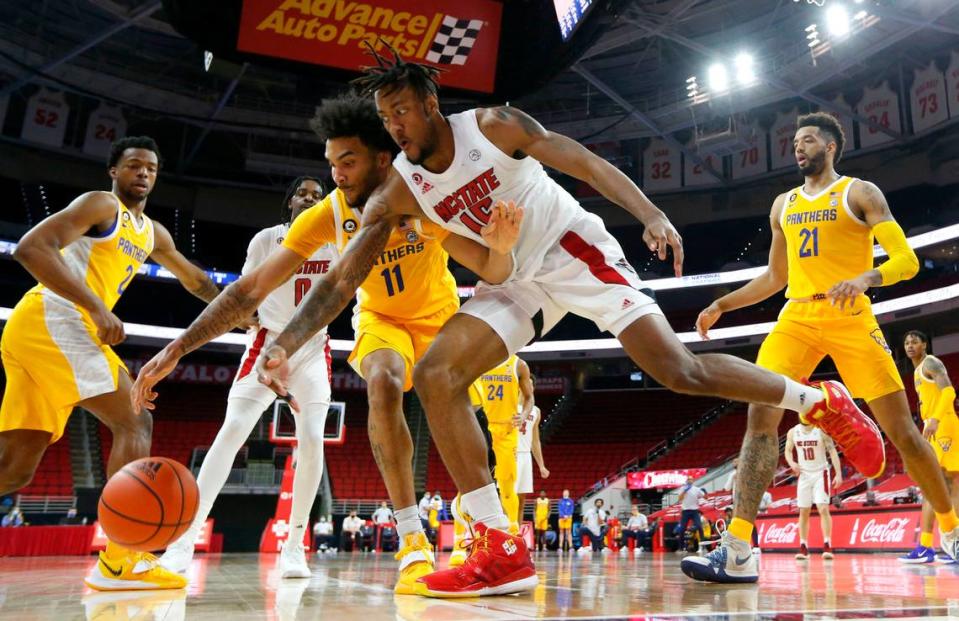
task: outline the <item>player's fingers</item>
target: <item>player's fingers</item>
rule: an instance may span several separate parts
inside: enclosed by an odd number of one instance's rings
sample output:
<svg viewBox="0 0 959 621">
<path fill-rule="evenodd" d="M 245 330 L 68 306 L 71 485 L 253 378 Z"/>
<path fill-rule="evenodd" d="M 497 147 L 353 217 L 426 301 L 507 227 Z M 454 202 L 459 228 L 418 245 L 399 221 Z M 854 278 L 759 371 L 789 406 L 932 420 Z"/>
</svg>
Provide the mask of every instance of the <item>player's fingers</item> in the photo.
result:
<svg viewBox="0 0 959 621">
<path fill-rule="evenodd" d="M 674 232 L 668 235 L 669 245 L 672 247 L 674 258 L 673 264 L 675 276 L 680 277 L 682 276 L 682 272 L 684 260 L 684 250 L 681 238 L 677 233 Z"/>
<path fill-rule="evenodd" d="M 514 217 L 514 221 L 517 227 L 521 224 L 525 215 L 525 209 L 521 206 L 517 206 Z"/>
</svg>

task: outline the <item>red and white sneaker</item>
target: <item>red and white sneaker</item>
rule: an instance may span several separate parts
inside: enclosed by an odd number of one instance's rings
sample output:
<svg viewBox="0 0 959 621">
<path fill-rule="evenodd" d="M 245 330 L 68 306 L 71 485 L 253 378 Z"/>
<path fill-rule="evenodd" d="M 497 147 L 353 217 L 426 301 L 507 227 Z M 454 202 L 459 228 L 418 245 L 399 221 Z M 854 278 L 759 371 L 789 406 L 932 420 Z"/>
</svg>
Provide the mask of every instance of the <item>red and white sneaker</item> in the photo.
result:
<svg viewBox="0 0 959 621">
<path fill-rule="evenodd" d="M 799 552 L 795 556 L 795 560 L 807 560 L 809 557 L 808 549 L 806 544 L 802 542 Z"/>
<path fill-rule="evenodd" d="M 829 542 L 825 542 L 823 547 L 822 556 L 823 560 L 832 560 L 834 557 L 833 551 Z"/>
<path fill-rule="evenodd" d="M 885 453 L 884 442 L 878 425 L 858 408 L 844 386 L 838 381 L 824 381 L 809 384 L 822 389 L 826 399 L 818 403 L 805 415 L 800 415 L 800 419 L 821 429 L 832 438 L 850 463 L 865 477 L 871 479 L 881 475 L 885 467 Z"/>
<path fill-rule="evenodd" d="M 532 589 L 539 583 L 529 551 L 522 537 L 511 535 L 505 531 L 486 527 L 483 523 L 476 522 L 472 524 L 475 538 L 464 546 L 469 550 L 469 556 L 463 565 L 423 576 L 416 583 L 415 592 L 422 596 L 442 598 L 457 598 L 512 594 Z"/>
</svg>

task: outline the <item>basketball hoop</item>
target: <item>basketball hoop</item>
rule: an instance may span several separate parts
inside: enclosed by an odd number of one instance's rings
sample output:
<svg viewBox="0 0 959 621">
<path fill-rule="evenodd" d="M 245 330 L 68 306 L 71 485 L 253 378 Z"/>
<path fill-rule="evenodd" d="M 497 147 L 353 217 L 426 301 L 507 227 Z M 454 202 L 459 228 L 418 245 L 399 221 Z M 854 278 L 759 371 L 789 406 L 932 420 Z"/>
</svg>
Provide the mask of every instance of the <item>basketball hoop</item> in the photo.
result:
<svg viewBox="0 0 959 621">
<path fill-rule="evenodd" d="M 272 419 L 269 426 L 269 442 L 280 445 L 296 446 L 296 428 L 295 415 L 287 401 L 278 398 L 274 403 Z M 324 429 L 324 445 L 342 445 L 345 441 L 345 402 L 331 402 L 329 408 Z"/>
</svg>

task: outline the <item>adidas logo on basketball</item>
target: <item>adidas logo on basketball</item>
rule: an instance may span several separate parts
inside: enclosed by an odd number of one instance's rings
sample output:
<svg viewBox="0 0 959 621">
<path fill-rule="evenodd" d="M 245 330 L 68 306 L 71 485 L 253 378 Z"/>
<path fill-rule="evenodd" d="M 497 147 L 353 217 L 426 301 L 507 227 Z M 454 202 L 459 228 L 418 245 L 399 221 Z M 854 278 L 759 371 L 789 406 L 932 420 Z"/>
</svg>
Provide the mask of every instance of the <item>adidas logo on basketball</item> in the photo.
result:
<svg viewBox="0 0 959 621">
<path fill-rule="evenodd" d="M 151 480 L 155 480 L 159 469 L 163 466 L 162 462 L 148 461 L 150 462 L 137 463 L 135 467 L 139 471 L 145 475 Z"/>
<path fill-rule="evenodd" d="M 514 555 L 517 551 L 517 547 L 514 541 L 510 539 L 503 542 L 502 546 L 507 555 L 510 556 Z"/>
</svg>

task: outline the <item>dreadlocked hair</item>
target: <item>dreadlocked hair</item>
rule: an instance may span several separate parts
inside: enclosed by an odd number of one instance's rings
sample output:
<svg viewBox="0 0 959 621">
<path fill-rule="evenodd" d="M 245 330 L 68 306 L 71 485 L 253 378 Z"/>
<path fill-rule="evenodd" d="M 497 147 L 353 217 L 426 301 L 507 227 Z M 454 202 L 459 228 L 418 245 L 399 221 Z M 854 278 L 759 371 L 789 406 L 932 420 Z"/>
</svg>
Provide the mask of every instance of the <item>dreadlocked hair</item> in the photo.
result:
<svg viewBox="0 0 959 621">
<path fill-rule="evenodd" d="M 325 195 L 326 191 L 324 184 L 319 178 L 312 176 L 299 176 L 291 182 L 286 191 L 281 207 L 281 222 L 286 223 L 290 223 L 291 211 L 289 206 L 289 202 L 297 191 L 301 184 L 305 181 L 314 181 L 319 187 L 320 194 Z"/>
<path fill-rule="evenodd" d="M 399 152 L 399 148 L 386 130 L 373 102 L 369 99 L 345 93 L 332 99 L 323 100 L 316 110 L 315 116 L 309 122 L 310 127 L 323 142 L 331 139 L 356 137 L 367 147 L 376 152 L 388 152 L 394 156 Z"/>
<path fill-rule="evenodd" d="M 377 52 L 375 46 L 367 41 L 365 43 L 369 53 L 377 63 L 375 66 L 364 66 L 362 76 L 351 81 L 357 93 L 363 96 L 373 96 L 377 91 L 384 90 L 389 93 L 408 86 L 422 99 L 431 95 L 437 95 L 439 86 L 437 79 L 442 70 L 429 65 L 405 61 L 393 46 L 380 39 L 379 43 L 385 46 L 392 54 L 392 60 Z"/>
</svg>

